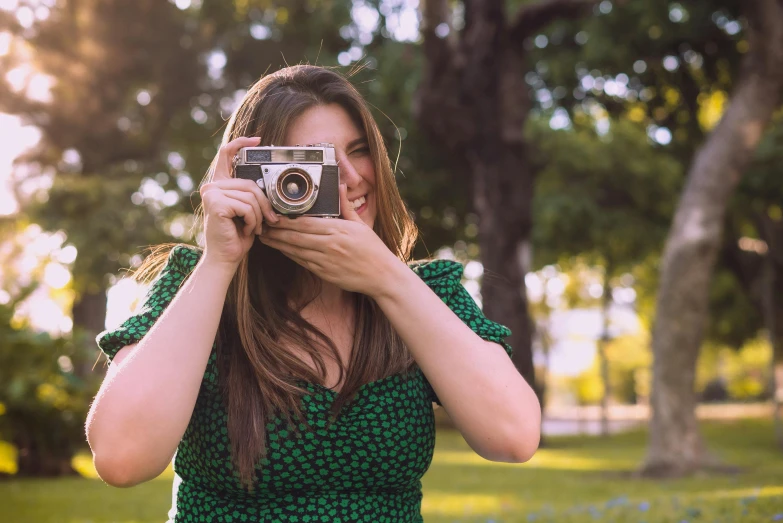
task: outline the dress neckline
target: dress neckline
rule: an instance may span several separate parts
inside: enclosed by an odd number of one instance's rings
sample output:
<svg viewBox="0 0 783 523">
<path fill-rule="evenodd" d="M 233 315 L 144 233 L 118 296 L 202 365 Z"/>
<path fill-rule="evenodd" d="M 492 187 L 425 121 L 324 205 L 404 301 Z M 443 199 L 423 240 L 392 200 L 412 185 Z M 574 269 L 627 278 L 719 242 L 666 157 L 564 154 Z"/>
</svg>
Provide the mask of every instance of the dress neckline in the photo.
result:
<svg viewBox="0 0 783 523">
<path fill-rule="evenodd" d="M 398 378 L 404 375 L 401 373 L 396 373 L 377 380 L 371 381 L 360 386 L 357 390 L 357 395 L 367 389 L 369 389 L 392 380 L 394 378 Z M 311 388 L 318 389 L 319 392 L 325 392 L 332 396 L 338 396 L 341 391 L 338 391 L 321 384 L 300 380 L 300 383 L 304 384 L 306 388 Z"/>
</svg>

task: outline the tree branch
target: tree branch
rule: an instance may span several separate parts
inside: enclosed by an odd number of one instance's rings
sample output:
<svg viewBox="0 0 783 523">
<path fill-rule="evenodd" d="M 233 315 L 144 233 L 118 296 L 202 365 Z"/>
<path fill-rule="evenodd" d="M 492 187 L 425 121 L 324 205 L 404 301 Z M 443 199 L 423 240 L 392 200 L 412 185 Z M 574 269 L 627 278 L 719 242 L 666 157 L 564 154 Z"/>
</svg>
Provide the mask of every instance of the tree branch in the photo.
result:
<svg viewBox="0 0 783 523">
<path fill-rule="evenodd" d="M 580 18 L 590 13 L 599 0 L 541 0 L 538 2 L 524 5 L 520 7 L 510 27 L 509 33 L 511 41 L 520 44 L 528 37 L 544 28 L 556 20 Z"/>
</svg>

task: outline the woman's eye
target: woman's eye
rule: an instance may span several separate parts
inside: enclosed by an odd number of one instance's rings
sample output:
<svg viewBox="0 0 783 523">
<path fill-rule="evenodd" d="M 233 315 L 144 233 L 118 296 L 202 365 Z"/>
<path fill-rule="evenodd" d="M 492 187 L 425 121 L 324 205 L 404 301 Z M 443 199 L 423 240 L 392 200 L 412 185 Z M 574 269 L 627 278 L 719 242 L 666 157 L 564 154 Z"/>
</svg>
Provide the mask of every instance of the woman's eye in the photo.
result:
<svg viewBox="0 0 783 523">
<path fill-rule="evenodd" d="M 356 149 L 349 154 L 353 155 L 361 155 L 368 154 L 370 151 L 369 147 L 361 147 L 363 148 Z"/>
</svg>

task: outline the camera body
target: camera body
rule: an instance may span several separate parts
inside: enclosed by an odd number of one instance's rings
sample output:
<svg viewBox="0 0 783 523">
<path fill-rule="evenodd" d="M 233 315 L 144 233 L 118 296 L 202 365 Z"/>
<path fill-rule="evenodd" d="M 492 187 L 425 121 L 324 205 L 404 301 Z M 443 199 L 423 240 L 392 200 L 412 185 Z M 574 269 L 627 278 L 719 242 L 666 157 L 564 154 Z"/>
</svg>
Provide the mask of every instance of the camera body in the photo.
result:
<svg viewBox="0 0 783 523">
<path fill-rule="evenodd" d="M 325 217 L 340 217 L 339 170 L 335 157 L 335 150 L 333 144 L 320 143 L 306 146 L 282 147 L 271 146 L 247 147 L 240 149 L 237 156 L 234 169 L 236 178 L 253 180 L 265 193 L 276 212 L 287 215 L 303 215 Z"/>
</svg>

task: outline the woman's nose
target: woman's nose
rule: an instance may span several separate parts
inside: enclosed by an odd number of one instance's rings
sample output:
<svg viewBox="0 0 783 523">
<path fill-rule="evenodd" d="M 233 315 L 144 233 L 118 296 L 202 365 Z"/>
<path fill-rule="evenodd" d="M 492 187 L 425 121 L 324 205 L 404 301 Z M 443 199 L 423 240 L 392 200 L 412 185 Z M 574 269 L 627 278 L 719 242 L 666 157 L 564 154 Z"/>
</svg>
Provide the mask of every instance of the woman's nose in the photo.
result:
<svg viewBox="0 0 783 523">
<path fill-rule="evenodd" d="M 352 164 L 348 156 L 343 153 L 339 153 L 337 158 L 339 162 L 338 164 L 340 176 L 340 183 L 345 183 L 349 189 L 357 186 L 361 180 L 361 177 Z"/>
</svg>

